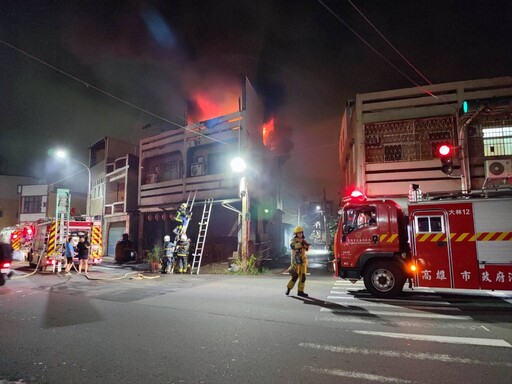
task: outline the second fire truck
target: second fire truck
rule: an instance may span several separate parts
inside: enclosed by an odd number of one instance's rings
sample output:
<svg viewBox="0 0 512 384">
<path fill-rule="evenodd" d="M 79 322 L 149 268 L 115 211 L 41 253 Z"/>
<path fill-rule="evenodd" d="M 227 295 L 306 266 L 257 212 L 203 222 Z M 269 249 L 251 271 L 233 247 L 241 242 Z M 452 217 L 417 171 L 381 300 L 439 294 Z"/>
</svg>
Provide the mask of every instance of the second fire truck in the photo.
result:
<svg viewBox="0 0 512 384">
<path fill-rule="evenodd" d="M 89 263 L 98 264 L 102 263 L 102 241 L 101 222 L 97 221 L 83 221 L 75 220 L 62 224 L 57 220 L 46 220 L 38 223 L 35 227 L 35 234 L 31 249 L 28 255 L 28 261 L 30 265 L 34 267 L 38 265 L 42 270 L 49 266 L 53 268 L 61 261 L 63 254 L 63 246 L 68 235 L 72 235 L 74 247 L 77 244 L 80 236 L 86 236 L 90 244 L 90 248 Z M 75 263 L 79 260 L 75 257 Z"/>
<path fill-rule="evenodd" d="M 338 228 L 335 237 L 335 257 L 333 261 L 335 273 L 338 277 L 354 281 L 363 278 L 366 289 L 374 296 L 388 298 L 400 294 L 407 280 L 411 286 L 462 289 L 512 290 L 512 197 L 489 193 L 440 197 L 426 201 L 419 199 L 407 205 L 407 215 L 398 203 L 388 199 L 366 199 L 360 192 L 343 202 Z"/>
</svg>

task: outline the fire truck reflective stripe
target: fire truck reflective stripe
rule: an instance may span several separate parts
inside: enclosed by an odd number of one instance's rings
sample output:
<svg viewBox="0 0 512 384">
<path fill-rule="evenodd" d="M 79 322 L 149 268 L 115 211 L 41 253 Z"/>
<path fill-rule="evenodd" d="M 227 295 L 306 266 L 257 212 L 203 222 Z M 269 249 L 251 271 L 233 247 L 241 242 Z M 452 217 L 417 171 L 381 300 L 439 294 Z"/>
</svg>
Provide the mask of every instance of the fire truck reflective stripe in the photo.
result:
<svg viewBox="0 0 512 384">
<path fill-rule="evenodd" d="M 91 253 L 94 258 L 101 257 L 102 253 L 102 239 L 101 228 L 98 226 L 93 226 L 92 229 L 91 245 L 94 245 L 93 250 Z"/>
<path fill-rule="evenodd" d="M 444 233 L 440 233 L 436 235 L 432 238 L 431 242 L 432 241 L 433 242 L 442 241 L 446 240 L 446 237 Z"/>
<path fill-rule="evenodd" d="M 389 243 L 395 242 L 393 241 L 399 236 L 396 234 L 392 234 L 387 241 Z"/>
<path fill-rule="evenodd" d="M 12 233 L 12 237 L 14 238 L 11 245 L 14 251 L 15 250 L 19 250 L 21 247 L 21 235 L 22 235 L 21 231 L 15 231 Z"/>
<path fill-rule="evenodd" d="M 420 236 L 419 240 L 420 242 L 424 242 L 427 241 L 430 236 L 430 234 L 425 234 L 423 235 L 418 235 Z"/>
<path fill-rule="evenodd" d="M 50 228 L 50 232 L 48 240 L 48 244 L 47 251 L 48 255 L 52 255 L 55 251 L 55 247 L 57 228 L 57 224 L 54 220 L 51 224 Z"/>
<path fill-rule="evenodd" d="M 506 239 L 509 234 L 510 236 L 511 234 L 512 233 L 503 232 L 494 240 L 499 241 L 507 240 Z"/>
<path fill-rule="evenodd" d="M 383 242 L 392 243 L 398 240 L 398 234 L 381 234 L 379 240 L 380 238 L 380 242 Z"/>
<path fill-rule="evenodd" d="M 455 239 L 456 242 L 460 242 L 464 240 L 468 235 L 469 237 L 469 233 L 463 233 Z"/>
</svg>

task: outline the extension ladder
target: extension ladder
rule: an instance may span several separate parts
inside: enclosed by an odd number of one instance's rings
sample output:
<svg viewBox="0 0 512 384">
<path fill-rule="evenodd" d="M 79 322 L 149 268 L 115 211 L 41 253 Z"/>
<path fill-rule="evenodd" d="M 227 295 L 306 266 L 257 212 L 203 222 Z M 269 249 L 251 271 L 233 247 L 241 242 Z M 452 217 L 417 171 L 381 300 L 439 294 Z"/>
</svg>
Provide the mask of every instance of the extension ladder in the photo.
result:
<svg viewBox="0 0 512 384">
<path fill-rule="evenodd" d="M 205 243 L 207 233 L 211 214 L 213 203 L 213 199 L 212 198 L 205 200 L 202 217 L 199 223 L 199 230 L 196 245 L 195 251 L 193 255 L 193 259 L 191 267 L 191 274 L 193 274 L 195 269 L 197 274 L 199 274 Z"/>
</svg>

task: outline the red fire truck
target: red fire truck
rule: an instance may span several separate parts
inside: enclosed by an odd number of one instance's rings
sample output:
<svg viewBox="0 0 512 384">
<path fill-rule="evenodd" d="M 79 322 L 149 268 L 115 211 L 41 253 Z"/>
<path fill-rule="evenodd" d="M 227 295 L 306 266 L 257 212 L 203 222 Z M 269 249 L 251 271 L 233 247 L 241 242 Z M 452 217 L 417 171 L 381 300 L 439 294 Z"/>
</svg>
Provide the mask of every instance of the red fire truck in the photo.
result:
<svg viewBox="0 0 512 384">
<path fill-rule="evenodd" d="M 53 268 L 63 260 L 63 246 L 69 233 L 73 238 L 74 247 L 79 242 L 79 236 L 86 235 L 91 245 L 90 250 L 89 263 L 98 264 L 102 263 L 102 241 L 101 222 L 91 221 L 83 221 L 75 220 L 68 223 L 62 224 L 57 220 L 45 220 L 37 223 L 32 247 L 28 255 L 28 261 L 30 266 L 34 267 L 38 265 L 42 270 L 49 266 Z M 78 262 L 76 256 L 74 262 Z M 44 258 L 39 262 L 40 257 Z"/>
<path fill-rule="evenodd" d="M 334 243 L 335 255 L 333 262 L 336 276 L 354 281 L 363 278 L 366 289 L 373 295 L 379 297 L 392 297 L 400 294 L 406 281 L 412 286 L 425 287 L 463 289 L 512 290 L 512 197 L 488 193 L 439 197 L 425 201 L 421 198 L 407 204 L 407 215 L 397 202 L 386 199 L 367 199 L 359 193 L 344 201 Z"/>
</svg>

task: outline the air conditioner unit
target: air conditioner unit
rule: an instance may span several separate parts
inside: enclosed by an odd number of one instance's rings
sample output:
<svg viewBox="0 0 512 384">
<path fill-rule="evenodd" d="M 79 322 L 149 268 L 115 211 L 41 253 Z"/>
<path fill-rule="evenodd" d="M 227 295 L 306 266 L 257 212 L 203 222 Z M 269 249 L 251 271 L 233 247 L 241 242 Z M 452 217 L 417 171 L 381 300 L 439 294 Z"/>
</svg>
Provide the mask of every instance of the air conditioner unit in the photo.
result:
<svg viewBox="0 0 512 384">
<path fill-rule="evenodd" d="M 191 175 L 192 177 L 197 176 L 201 176 L 205 174 L 204 165 L 203 163 L 194 163 L 192 164 L 191 165 Z"/>
<path fill-rule="evenodd" d="M 485 172 L 485 178 L 505 178 L 512 177 L 512 159 L 504 159 L 506 160 L 500 159 L 502 160 L 486 160 L 484 164 Z"/>
</svg>

